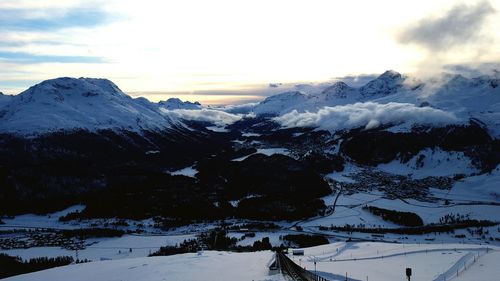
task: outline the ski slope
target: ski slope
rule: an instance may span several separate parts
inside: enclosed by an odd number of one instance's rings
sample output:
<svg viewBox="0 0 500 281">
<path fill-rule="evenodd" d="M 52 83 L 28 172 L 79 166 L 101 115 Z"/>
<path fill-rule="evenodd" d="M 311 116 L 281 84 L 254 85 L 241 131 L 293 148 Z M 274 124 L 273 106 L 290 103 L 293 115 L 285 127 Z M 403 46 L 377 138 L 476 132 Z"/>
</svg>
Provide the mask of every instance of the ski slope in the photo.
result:
<svg viewBox="0 0 500 281">
<path fill-rule="evenodd" d="M 153 257 L 94 262 L 75 265 L 71 265 L 13 277 L 3 280 L 10 281 L 65 281 L 69 280 L 76 281 L 134 281 L 138 280 L 147 281 L 167 280 L 172 281 L 190 280 L 195 281 L 209 280 L 228 281 L 240 280 L 269 281 L 286 281 L 282 275 L 275 273 L 271 275 L 267 266 L 273 257 L 273 253 L 269 251 L 246 253 L 239 253 L 206 251 L 201 253 L 193 253 L 162 257 Z"/>
<path fill-rule="evenodd" d="M 346 273 L 350 280 L 384 280 L 389 281 L 404 280 L 406 267 L 411 267 L 413 271 L 412 280 L 419 281 L 440 280 L 454 278 L 458 280 L 494 280 L 500 273 L 497 263 L 500 248 L 493 246 L 458 244 L 402 244 L 371 242 L 340 242 L 304 249 L 305 256 L 290 256 L 294 262 L 311 271 L 315 271 L 320 275 L 330 280 L 345 280 Z M 172 256 L 160 257 L 137 258 L 107 261 L 100 261 L 83 264 L 65 266 L 4 279 L 11 281 L 73 280 L 77 281 L 90 280 L 97 281 L 174 280 L 256 280 L 266 281 L 288 280 L 276 271 L 272 272 L 267 269 L 274 256 L 274 252 L 266 251 L 243 253 L 206 251 L 198 253 L 191 253 Z"/>
</svg>

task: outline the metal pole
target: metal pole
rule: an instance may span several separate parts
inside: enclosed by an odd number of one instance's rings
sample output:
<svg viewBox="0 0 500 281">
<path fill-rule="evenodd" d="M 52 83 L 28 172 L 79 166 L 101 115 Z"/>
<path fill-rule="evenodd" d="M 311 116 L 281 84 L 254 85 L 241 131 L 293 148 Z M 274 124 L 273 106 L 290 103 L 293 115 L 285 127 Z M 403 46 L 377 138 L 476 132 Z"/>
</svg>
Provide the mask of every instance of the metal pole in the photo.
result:
<svg viewBox="0 0 500 281">
<path fill-rule="evenodd" d="M 316 266 L 316 258 L 314 258 L 314 265 L 315 271 L 315 275 L 317 275 Z"/>
</svg>

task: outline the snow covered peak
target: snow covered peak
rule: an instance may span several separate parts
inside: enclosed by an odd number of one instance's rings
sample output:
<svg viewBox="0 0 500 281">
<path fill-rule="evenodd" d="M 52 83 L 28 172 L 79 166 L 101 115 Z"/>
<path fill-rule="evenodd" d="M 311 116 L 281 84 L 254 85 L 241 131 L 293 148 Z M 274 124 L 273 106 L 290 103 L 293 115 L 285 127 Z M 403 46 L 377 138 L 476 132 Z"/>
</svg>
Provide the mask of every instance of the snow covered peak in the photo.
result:
<svg viewBox="0 0 500 281">
<path fill-rule="evenodd" d="M 170 118 L 161 114 L 158 108 L 148 101 L 133 99 L 121 91 L 114 83 L 105 79 L 83 78 L 71 78 L 65 77 L 45 81 L 31 87 L 27 90 L 14 97 L 3 107 L 0 116 L 0 132 L 9 132 L 23 134 L 36 134 L 64 130 L 84 129 L 92 131 L 104 129 L 130 130 L 134 131 L 151 130 L 159 130 L 169 127 L 171 123 Z"/>
<path fill-rule="evenodd" d="M 78 99 L 78 96 L 89 98 L 99 96 L 112 96 L 129 99 L 131 98 L 125 94 L 112 82 L 106 79 L 86 78 L 78 78 L 62 77 L 60 78 L 46 80 L 38 84 L 31 87 L 19 95 L 24 98 L 29 100 L 38 99 L 47 99 L 47 101 L 51 99 L 61 102 L 66 98 Z"/>
<path fill-rule="evenodd" d="M 387 79 L 398 79 L 402 77 L 402 76 L 399 72 L 392 70 L 387 70 L 378 77 L 378 78 Z"/>
<path fill-rule="evenodd" d="M 271 96 L 266 98 L 262 103 L 269 103 L 278 100 L 287 100 L 291 98 L 295 99 L 296 98 L 301 98 L 306 95 L 299 91 L 288 91 L 275 95 Z"/>
<path fill-rule="evenodd" d="M 201 109 L 201 104 L 198 102 L 190 102 L 188 101 L 184 102 L 182 101 L 178 98 L 169 98 L 168 100 L 159 102 L 159 106 L 166 109 L 170 110 L 181 109 Z"/>
<path fill-rule="evenodd" d="M 118 86 L 111 81 L 107 79 L 99 78 L 80 78 L 78 79 L 94 85 L 102 89 L 108 93 L 115 95 L 126 96 L 118 87 Z"/>
<path fill-rule="evenodd" d="M 309 98 L 308 96 L 299 91 L 289 91 L 268 97 L 261 102 L 253 109 L 256 114 L 262 114 L 277 115 L 285 113 L 290 111 L 298 105 L 302 104 L 307 102 Z"/>
<path fill-rule="evenodd" d="M 370 81 L 365 85 L 360 88 L 360 92 L 362 96 L 370 98 L 376 96 L 390 95 L 396 92 L 403 87 L 403 83 L 405 79 L 400 73 L 390 70 L 388 70 L 375 79 Z"/>
<path fill-rule="evenodd" d="M 339 98 L 345 98 L 350 94 L 351 94 L 356 90 L 345 83 L 341 81 L 335 83 L 331 86 L 328 87 L 322 91 L 322 94 L 326 96 L 326 98 L 332 97 Z"/>
</svg>

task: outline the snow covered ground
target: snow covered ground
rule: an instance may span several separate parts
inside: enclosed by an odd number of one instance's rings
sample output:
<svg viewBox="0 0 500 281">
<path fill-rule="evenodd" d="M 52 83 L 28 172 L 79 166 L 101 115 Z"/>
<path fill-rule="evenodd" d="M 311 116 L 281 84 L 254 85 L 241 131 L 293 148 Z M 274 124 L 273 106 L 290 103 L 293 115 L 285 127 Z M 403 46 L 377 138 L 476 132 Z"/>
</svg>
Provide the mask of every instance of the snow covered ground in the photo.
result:
<svg viewBox="0 0 500 281">
<path fill-rule="evenodd" d="M 432 202 L 421 201 L 413 199 L 395 200 L 384 198 L 384 193 L 378 190 L 364 191 L 352 194 L 344 193 L 339 196 L 334 212 L 324 217 L 311 218 L 297 223 L 297 225 L 303 227 L 304 231 L 312 233 L 321 233 L 328 236 L 346 239 L 350 238 L 390 241 L 404 241 L 444 243 L 490 243 L 500 245 L 495 239 L 500 239 L 500 233 L 496 226 L 484 228 L 488 233 L 485 238 L 478 235 L 473 235 L 466 229 L 457 229 L 453 234 L 441 233 L 421 235 L 409 235 L 385 234 L 379 237 L 368 233 L 345 233 L 327 230 L 323 231 L 319 227 L 354 225 L 368 228 L 373 227 L 394 228 L 401 227 L 372 214 L 362 208 L 367 205 L 387 209 L 415 213 L 419 215 L 425 224 L 438 223 L 442 217 L 449 215 L 463 215 L 471 219 L 480 220 L 499 221 L 500 204 L 498 187 L 500 182 L 500 168 L 496 167 L 491 173 L 466 177 L 455 182 L 449 190 L 429 188 L 430 195 L 438 199 L 438 201 Z M 344 171 L 327 174 L 326 178 L 341 182 L 353 183 L 354 179 L 350 175 L 363 172 L 364 167 L 359 167 L 348 162 Z M 432 161 L 424 164 L 424 170 L 427 165 L 432 165 L 451 155 L 437 153 Z M 390 172 L 402 171 L 404 164 L 394 162 L 387 165 L 383 168 L 391 168 Z M 333 205 L 337 194 L 333 194 L 323 198 L 326 205 Z M 445 164 L 451 168 L 442 170 L 444 174 L 454 173 L 452 165 Z M 418 178 L 419 169 L 415 169 L 414 178 Z M 453 157 L 464 157 L 457 154 Z M 430 155 L 429 159 L 434 156 Z"/>
<path fill-rule="evenodd" d="M 195 178 L 195 175 L 199 172 L 193 167 L 195 166 L 190 166 L 182 169 L 171 172 L 169 173 L 172 175 L 181 175 L 189 177 L 191 177 Z"/>
<path fill-rule="evenodd" d="M 258 147 L 257 152 L 241 157 L 231 160 L 234 161 L 242 161 L 244 160 L 250 156 L 256 154 L 263 154 L 267 156 L 270 156 L 276 154 L 290 155 L 290 151 L 288 149 L 284 148 L 259 148 Z"/>
<path fill-rule="evenodd" d="M 77 252 L 57 247 L 38 247 L 4 250 L 0 251 L 11 256 L 18 256 L 27 259 L 46 256 L 48 257 L 67 256 L 71 256 L 75 258 L 92 260 L 93 261 L 122 259 L 129 258 L 146 257 L 151 253 L 156 251 L 163 246 L 174 246 L 186 240 L 195 239 L 195 234 L 187 234 L 183 235 L 125 235 L 121 237 L 105 238 L 94 238 L 86 240 L 86 248 Z"/>
<path fill-rule="evenodd" d="M 460 280 L 494 280 L 500 273 L 500 268 L 490 262 L 498 257 L 499 247 L 459 244 L 396 244 L 372 242 L 364 242 L 360 243 L 352 242 L 346 243 L 342 242 L 314 247 L 305 249 L 305 255 L 301 257 L 297 256 L 293 257 L 294 261 L 309 270 L 314 271 L 314 261 L 316 261 L 316 270 L 318 274 L 330 280 L 345 280 L 346 273 L 350 280 L 384 280 L 388 281 L 395 280 L 405 280 L 405 268 L 412 267 L 412 280 L 418 281 L 443 280 L 448 280 L 456 275 L 458 269 L 460 278 L 465 277 L 467 273 L 474 278 Z M 489 265 L 487 270 L 483 271 L 477 270 L 481 263 Z M 468 269 L 464 271 L 464 262 Z M 472 270 L 476 270 L 475 274 Z"/>
<path fill-rule="evenodd" d="M 285 230 L 279 230 L 281 231 L 271 232 L 254 232 L 256 236 L 252 237 L 246 237 L 246 238 L 242 240 L 237 242 L 238 247 L 239 246 L 252 246 L 255 241 L 261 241 L 263 238 L 268 237 L 272 245 L 279 246 L 284 241 L 280 240 L 280 236 L 285 235 L 289 233 L 292 233 L 292 231 L 288 232 Z M 228 233 L 229 238 L 230 237 L 234 237 L 239 239 L 246 233 L 238 232 L 232 232 Z"/>
<path fill-rule="evenodd" d="M 360 192 L 352 194 L 341 194 L 337 202 L 335 212 L 329 216 L 314 220 L 309 220 L 303 225 L 321 225 L 325 226 L 351 224 L 379 225 L 390 228 L 393 224 L 376 217 L 361 208 L 366 205 L 395 210 L 417 213 L 423 219 L 424 223 L 438 223 L 440 218 L 448 214 L 457 214 L 468 215 L 471 219 L 496 221 L 500 220 L 499 214 L 500 210 L 500 165 L 489 173 L 473 176 L 469 176 L 454 182 L 450 190 L 446 190 L 434 188 L 429 189 L 430 195 L 442 201 L 436 202 L 425 202 L 413 199 L 399 200 L 393 200 L 385 199 L 383 193 L 377 190 Z M 452 176 L 458 173 L 472 174 L 476 171 L 469 166 L 465 167 L 464 159 L 469 159 L 460 153 L 450 153 L 439 151 L 432 153 L 428 151 L 423 151 L 426 157 L 422 167 L 418 168 L 413 163 L 415 159 L 410 160 L 407 164 L 403 164 L 398 161 L 394 161 L 387 164 L 379 165 L 377 169 L 394 174 L 407 175 L 417 179 L 427 176 Z M 348 162 L 343 171 L 328 174 L 324 178 L 342 182 L 352 183 L 356 181 L 350 176 L 363 172 L 364 167 L 360 167 Z M 322 198 L 326 205 L 332 205 L 335 199 L 336 194 Z M 449 204 L 444 204 L 444 200 L 448 200 Z"/>
<path fill-rule="evenodd" d="M 500 252 L 496 251 L 497 252 L 492 252 L 487 255 L 485 255 L 479 259 L 475 265 L 471 267 L 459 274 L 455 280 L 456 281 L 481 280 L 482 281 L 494 281 L 498 280 L 500 272 L 499 273 L 498 262 L 500 259 Z"/>
<path fill-rule="evenodd" d="M 417 213 L 425 223 L 438 223 L 440 218 L 448 214 L 456 214 L 469 215 L 470 219 L 499 221 L 500 206 L 496 205 L 484 205 L 480 204 L 474 205 L 439 205 L 431 203 L 414 200 L 405 200 L 407 201 L 385 199 L 377 192 L 372 193 L 358 193 L 351 195 L 341 195 L 338 200 L 336 208 L 334 213 L 325 217 L 308 220 L 300 225 L 307 226 L 318 225 L 327 226 L 333 225 L 340 226 L 347 224 L 356 225 L 363 224 L 369 227 L 377 226 L 388 227 L 396 227 L 396 225 L 371 214 L 370 212 L 363 210 L 363 206 L 368 205 L 387 209 Z M 331 205 L 335 199 L 335 196 L 328 196 L 323 198 L 326 205 Z M 434 190 L 435 193 L 442 193 L 442 190 Z"/>
<path fill-rule="evenodd" d="M 68 224 L 64 224 L 59 221 L 59 218 L 71 212 L 80 211 L 86 207 L 82 205 L 76 205 L 71 207 L 64 210 L 47 215 L 46 216 L 30 214 L 21 215 L 11 218 L 3 218 L 5 225 L 0 225 L 0 229 L 4 230 L 20 228 L 50 228 L 65 229 L 80 228 L 80 225 Z"/>
<path fill-rule="evenodd" d="M 500 202 L 500 164 L 490 173 L 480 175 L 471 177 L 465 178 L 456 183 L 450 191 L 446 194 L 446 198 L 451 200 L 460 201 L 476 200 L 479 201 L 485 200 Z"/>
<path fill-rule="evenodd" d="M 446 233 L 439 234 L 413 235 L 386 234 L 381 237 L 375 237 L 367 233 L 347 233 L 324 231 L 332 244 L 305 249 L 305 257 L 292 257 L 295 261 L 308 269 L 313 271 L 315 258 L 317 272 L 330 280 L 344 280 L 346 272 L 351 280 L 381 280 L 402 280 L 405 267 L 412 267 L 414 274 L 412 280 L 448 280 L 459 272 L 457 280 L 476 280 L 477 275 L 483 280 L 494 280 L 500 273 L 496 265 L 498 261 L 498 243 L 472 237 L 458 238 Z M 92 239 L 86 240 L 87 248 L 78 252 L 78 258 L 94 260 L 91 263 L 67 266 L 10 278 L 5 280 L 124 280 L 287 280 L 280 275 L 270 275 L 268 264 L 272 257 L 272 252 L 237 253 L 205 251 L 200 257 L 196 254 L 187 254 L 165 257 L 146 258 L 148 254 L 162 246 L 176 244 L 195 237 L 197 232 L 214 227 L 210 225 L 191 225 L 157 235 L 153 235 L 151 227 L 145 227 L 148 233 L 144 235 L 125 235 L 121 237 Z M 368 202 L 373 205 L 402 210 L 408 209 L 419 212 L 426 222 L 431 222 L 440 216 L 440 210 L 429 206 L 416 206 L 381 198 L 380 194 L 359 193 L 349 196 L 342 196 L 339 200 L 338 210 L 333 214 L 324 218 L 316 218 L 299 222 L 305 233 L 322 233 L 316 226 L 342 225 L 344 223 L 362 223 L 394 227 L 394 225 L 368 213 L 358 207 L 350 208 L 350 205 L 362 205 Z M 75 227 L 58 221 L 58 217 L 71 211 L 80 210 L 84 206 L 75 206 L 66 210 L 46 216 L 26 215 L 6 220 L 7 225 L 33 225 L 58 228 Z M 3 250 L 1 252 L 26 259 L 42 256 L 54 257 L 64 255 L 76 257 L 77 252 L 55 247 L 34 247 L 36 248 Z M 272 245 L 280 245 L 283 241 L 278 237 L 288 234 L 297 233 L 290 222 L 277 222 L 284 228 L 273 232 L 265 231 L 255 232 L 255 237 L 248 237 L 238 242 L 238 245 L 251 245 L 256 241 L 268 236 Z M 468 210 L 473 210 L 495 220 L 498 216 L 498 206 L 481 206 L 476 209 L 466 206 Z M 344 242 L 348 237 L 374 240 L 395 241 L 400 243 L 362 242 Z M 497 226 L 488 229 L 491 236 L 498 236 Z M 479 176 L 469 180 L 477 185 L 483 181 Z M 229 236 L 239 238 L 244 234 L 240 232 L 230 232 Z M 468 235 L 466 230 L 456 230 L 454 234 L 463 234 Z M 327 202 L 333 200 L 333 196 L 326 198 Z M 463 206 L 454 206 L 454 212 Z"/>
<path fill-rule="evenodd" d="M 325 176 L 326 179 L 331 179 L 342 182 L 353 182 L 355 181 L 348 176 L 354 173 L 356 173 L 360 171 L 360 167 L 357 166 L 349 162 L 347 162 L 344 167 L 343 171 L 337 172 L 333 172 Z"/>
<path fill-rule="evenodd" d="M 208 280 L 231 281 L 235 280 L 276 281 L 286 281 L 282 275 L 278 274 L 271 275 L 268 268 L 269 263 L 273 257 L 273 253 L 269 251 L 246 253 L 239 253 L 207 251 L 200 254 L 196 253 L 183 254 L 174 256 L 141 258 L 107 261 L 102 261 L 61 267 L 4 279 L 11 281 L 65 281 L 69 280 L 76 281 L 134 281 L 138 280 L 149 281 L 166 280 L 170 281 L 181 280 Z"/>
<path fill-rule="evenodd" d="M 298 222 L 275 222 L 283 228 L 275 231 L 256 231 L 254 236 L 238 241 L 237 245 L 248 245 L 269 236 L 271 244 L 277 246 L 281 244 L 280 236 L 295 233 L 325 234 L 332 244 L 306 249 L 306 255 L 300 258 L 294 257 L 295 261 L 308 269 L 314 269 L 314 256 L 317 260 L 316 268 L 319 274 L 331 280 L 344 280 L 346 272 L 351 280 L 386 280 L 402 280 L 405 267 L 412 267 L 414 274 L 412 280 L 448 280 L 453 277 L 457 280 L 485 280 L 494 280 L 500 273 L 497 266 L 499 245 L 500 233 L 497 226 L 484 228 L 488 233 L 485 239 L 471 234 L 465 229 L 457 229 L 453 234 L 446 233 L 415 235 L 387 234 L 376 236 L 369 233 L 346 233 L 327 230 L 319 230 L 319 226 L 337 226 L 362 224 L 368 227 L 399 227 L 362 209 L 365 204 L 393 210 L 416 212 L 427 223 L 436 223 L 444 214 L 467 214 L 471 219 L 499 221 L 499 204 L 485 204 L 499 202 L 498 184 L 500 180 L 500 166 L 490 173 L 467 177 L 455 182 L 450 190 L 430 189 L 430 193 L 438 198 L 450 200 L 450 204 L 412 200 L 391 200 L 383 198 L 383 193 L 375 190 L 340 196 L 334 213 L 325 217 L 313 218 Z M 267 265 L 272 256 L 272 252 L 263 252 L 239 254 L 224 252 L 206 252 L 201 256 L 190 254 L 167 257 L 145 258 L 148 254 L 165 245 L 175 245 L 217 225 L 208 223 L 190 225 L 167 231 L 161 231 L 152 227 L 152 220 L 136 221 L 127 220 L 128 225 L 122 229 L 136 229 L 139 223 L 146 232 L 142 235 L 126 235 L 115 238 L 87 239 L 87 249 L 78 251 L 78 258 L 94 260 L 94 262 L 82 265 L 73 265 L 16 277 L 6 280 L 68 280 L 69 276 L 74 280 L 138 280 L 176 280 L 267 280 L 286 280 L 280 275 L 269 275 Z M 44 216 L 26 215 L 3 219 L 5 223 L 0 229 L 34 227 L 59 229 L 86 227 L 96 223 L 102 226 L 105 221 L 95 220 L 65 223 L 58 221 L 59 217 L 73 211 L 82 210 L 85 206 L 74 206 L 63 211 Z M 0 252 L 26 259 L 42 256 L 54 257 L 64 255 L 76 257 L 77 252 L 55 247 L 34 247 L 36 248 L 2 250 Z M 344 171 L 327 175 L 331 179 L 347 182 L 353 181 L 349 174 L 360 172 L 362 168 L 348 163 Z M 284 148 L 260 149 L 259 153 L 289 153 Z M 196 171 L 191 166 L 173 173 L 187 175 Z M 348 238 L 374 240 L 382 242 L 345 242 Z M 326 205 L 331 205 L 335 199 L 335 195 L 324 197 Z M 241 238 L 244 233 L 234 231 L 227 234 L 232 237 Z M 451 155 L 435 156 L 434 160 L 424 165 L 432 165 L 437 160 Z M 393 162 L 394 169 L 400 169 L 402 164 Z M 297 230 L 294 225 L 301 226 L 303 230 Z M 486 253 L 486 246 L 494 250 Z M 394 241 L 399 243 L 380 243 Z M 242 223 L 236 220 L 228 222 Z"/>
<path fill-rule="evenodd" d="M 497 265 L 500 247 L 462 244 L 403 244 L 368 242 L 341 242 L 304 249 L 304 256 L 289 256 L 298 264 L 311 271 L 315 271 L 314 261 L 316 264 L 316 273 L 330 280 L 345 280 L 346 273 L 350 280 L 405 280 L 405 268 L 412 267 L 412 279 L 417 281 L 442 280 L 449 280 L 458 276 L 455 280 L 497 280 L 500 270 Z M 124 281 L 141 280 L 262 280 L 275 281 L 287 280 L 277 272 L 270 272 L 268 267 L 273 258 L 273 253 L 269 251 L 242 253 L 206 251 L 200 253 L 193 253 L 162 257 L 137 258 L 107 261 L 101 261 L 55 268 L 5 279 L 10 281 L 75 280 L 111 281 L 118 280 Z"/>
<path fill-rule="evenodd" d="M 397 160 L 391 162 L 386 164 L 381 164 L 376 167 L 382 171 L 400 175 L 408 175 L 414 178 L 419 179 L 431 176 L 452 176 L 458 174 L 464 174 L 469 175 L 479 171 L 471 164 L 471 160 L 461 152 L 450 151 L 450 152 L 437 149 L 425 149 L 404 164 Z M 420 157 L 421 161 L 418 160 Z"/>
</svg>

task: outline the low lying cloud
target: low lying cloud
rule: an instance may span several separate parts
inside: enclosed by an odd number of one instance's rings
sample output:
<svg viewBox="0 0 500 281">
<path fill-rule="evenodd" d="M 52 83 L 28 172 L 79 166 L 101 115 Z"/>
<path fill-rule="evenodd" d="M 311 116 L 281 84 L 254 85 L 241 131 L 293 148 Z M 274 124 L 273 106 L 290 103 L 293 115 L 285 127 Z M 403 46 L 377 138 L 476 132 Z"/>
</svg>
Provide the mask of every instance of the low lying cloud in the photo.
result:
<svg viewBox="0 0 500 281">
<path fill-rule="evenodd" d="M 472 6 L 461 4 L 456 5 L 440 17 L 436 17 L 424 18 L 414 25 L 410 27 L 400 34 L 398 40 L 404 44 L 415 44 L 432 51 L 443 52 L 451 48 L 467 44 L 479 37 L 482 29 L 486 20 L 491 14 L 496 12 L 488 1 L 482 1 Z"/>
<path fill-rule="evenodd" d="M 460 121 L 454 114 L 430 107 L 418 107 L 412 104 L 406 103 L 394 103 L 382 104 L 370 102 L 358 103 L 341 106 L 329 107 L 325 107 L 316 112 L 310 112 L 300 113 L 295 110 L 282 116 L 273 119 L 284 127 L 315 127 L 326 130 L 333 131 L 362 127 L 369 129 L 375 128 L 381 125 L 396 125 L 404 123 L 409 127 L 416 124 L 439 126 L 455 123 Z"/>
<path fill-rule="evenodd" d="M 337 81 L 341 81 L 345 83 L 351 87 L 359 87 L 363 86 L 372 80 L 377 78 L 380 74 L 380 73 L 376 74 L 365 74 L 353 75 L 349 75 L 342 77 L 335 77 L 334 80 Z"/>
<path fill-rule="evenodd" d="M 218 126 L 225 126 L 233 123 L 241 119 L 243 115 L 238 115 L 232 114 L 218 110 L 207 109 L 193 110 L 180 109 L 176 110 L 167 110 L 162 108 L 161 110 L 163 114 L 173 117 L 182 119 L 186 120 L 195 121 L 209 122 L 214 124 Z"/>
<path fill-rule="evenodd" d="M 225 112 L 233 114 L 249 114 L 255 107 L 258 103 L 244 103 L 246 104 L 233 105 L 229 105 L 219 108 L 218 109 Z"/>
<path fill-rule="evenodd" d="M 479 77 L 480 76 L 487 75 L 495 77 L 500 77 L 499 73 L 500 67 L 500 62 L 492 62 L 488 63 L 480 63 L 458 64 L 449 64 L 443 66 L 443 70 L 447 73 L 459 74 L 466 77 L 471 78 Z"/>
</svg>

